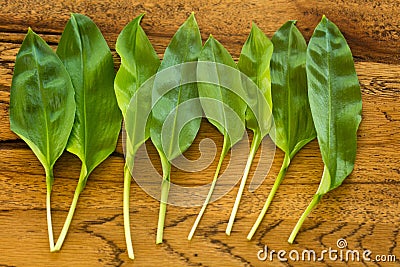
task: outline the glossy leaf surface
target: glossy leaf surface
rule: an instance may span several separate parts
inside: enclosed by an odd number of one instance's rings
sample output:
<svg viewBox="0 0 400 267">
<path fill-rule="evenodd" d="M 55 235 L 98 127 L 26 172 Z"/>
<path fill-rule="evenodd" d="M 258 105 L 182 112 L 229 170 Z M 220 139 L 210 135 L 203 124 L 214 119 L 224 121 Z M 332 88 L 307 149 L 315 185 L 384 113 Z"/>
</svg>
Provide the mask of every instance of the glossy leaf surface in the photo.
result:
<svg viewBox="0 0 400 267">
<path fill-rule="evenodd" d="M 170 161 L 180 155 L 191 145 L 199 130 L 201 119 L 201 106 L 198 100 L 198 92 L 196 83 L 180 85 L 165 92 L 153 92 L 153 102 L 155 104 L 152 110 L 151 138 L 158 151 L 160 152 Z M 166 78 L 164 73 L 169 73 L 169 71 L 162 72 L 171 67 L 184 63 L 197 61 L 202 45 L 200 32 L 193 13 L 188 19 L 178 30 L 173 37 L 164 54 L 164 57 L 158 71 L 155 81 L 155 91 L 164 88 L 162 84 Z M 179 81 L 188 79 L 181 75 L 195 75 L 195 73 L 185 73 L 184 67 L 176 67 L 175 75 L 172 77 L 168 75 L 170 79 L 177 80 L 176 84 L 180 84 Z M 183 115 L 197 119 L 190 120 L 182 129 L 176 128 Z M 190 109 L 180 110 L 180 105 L 188 100 L 192 103 Z M 163 127 L 169 127 L 169 135 L 162 135 Z M 172 118 L 169 125 L 163 125 L 168 117 Z M 188 111 L 192 115 L 187 115 Z"/>
<path fill-rule="evenodd" d="M 273 114 L 276 128 L 276 133 L 273 139 L 276 145 L 288 155 L 292 159 L 297 152 L 306 144 L 316 137 L 315 131 L 309 104 L 307 86 L 307 77 L 305 67 L 307 46 L 304 38 L 295 25 L 295 21 L 288 21 L 275 33 L 272 39 L 274 46 L 274 52 L 271 63 L 272 87 Z"/>
<path fill-rule="evenodd" d="M 216 40 L 211 35 L 204 45 L 199 57 L 199 61 L 204 62 L 209 62 L 208 67 L 202 63 L 198 69 L 197 73 L 199 81 L 212 81 L 212 83 L 202 82 L 198 84 L 202 107 L 205 114 L 210 123 L 214 125 L 224 136 L 224 140 L 222 150 L 212 183 L 209 192 L 189 234 L 187 239 L 191 240 L 198 225 L 210 200 L 217 181 L 222 163 L 226 155 L 232 146 L 242 139 L 245 129 L 245 113 L 247 108 L 246 99 L 246 95 L 242 87 L 241 78 L 241 74 L 228 51 Z"/>
<path fill-rule="evenodd" d="M 27 143 L 38 158 L 46 170 L 46 173 L 52 169 L 56 161 L 64 151 L 71 131 L 75 115 L 75 111 L 74 90 L 69 76 L 63 64 L 51 48 L 37 35 L 31 30 L 29 30 L 22 44 L 16 60 L 10 95 L 10 120 L 11 130 L 19 136 Z"/>
<path fill-rule="evenodd" d="M 242 49 L 238 63 L 238 69 L 248 77 L 254 84 L 250 84 L 242 79 L 243 87 L 247 94 L 246 102 L 247 106 L 245 119 L 247 128 L 253 130 L 253 137 L 248 158 L 242 179 L 226 230 L 226 234 L 230 235 L 233 224 L 252 163 L 256 153 L 263 139 L 269 132 L 272 126 L 272 111 L 271 88 L 270 62 L 273 51 L 273 44 L 263 32 L 253 23 L 251 31 Z"/>
<path fill-rule="evenodd" d="M 117 100 L 123 116 L 125 119 L 127 109 L 133 96 L 144 82 L 154 75 L 159 67 L 160 61 L 146 34 L 140 24 L 143 15 L 140 15 L 133 20 L 123 29 L 118 37 L 116 44 L 116 50 L 121 59 L 121 65 L 116 75 L 114 84 Z"/>
<path fill-rule="evenodd" d="M 330 177 L 329 190 L 333 189 L 340 185 L 343 181 L 353 170 L 356 155 L 357 145 L 357 130 L 361 121 L 361 114 L 362 106 L 361 93 L 358 78 L 354 66 L 352 55 L 345 39 L 335 24 L 324 17 L 315 30 L 309 45 L 307 53 L 307 68 L 310 103 L 323 161 L 329 172 Z"/>
<path fill-rule="evenodd" d="M 301 148 L 316 137 L 308 99 L 307 82 L 306 69 L 305 69 L 307 45 L 304 38 L 295 25 L 295 21 L 288 21 L 275 33 L 272 39 L 274 47 L 274 51 L 271 62 L 272 92 L 273 112 L 275 127 L 275 132 L 271 136 L 276 145 L 285 152 L 285 157 L 278 175 L 260 214 L 247 237 L 250 240 L 264 217 L 284 177 L 292 159 Z"/>
<path fill-rule="evenodd" d="M 116 43 L 116 50 L 121 59 L 121 64 L 116 76 L 114 83 L 114 87 L 119 107 L 121 109 L 123 117 L 125 121 L 125 130 L 127 131 L 125 143 L 125 154 L 124 181 L 124 195 L 123 199 L 124 213 L 124 223 L 126 243 L 129 257 L 134 260 L 134 255 L 132 245 L 130 227 L 129 208 L 131 177 L 134 157 L 138 148 L 149 138 L 149 131 L 144 129 L 144 134 L 138 132 L 143 129 L 143 125 L 140 126 L 141 118 L 137 116 L 146 116 L 146 110 L 150 110 L 151 102 L 151 94 L 146 94 L 147 100 L 140 97 L 134 97 L 134 95 L 138 96 L 142 84 L 155 74 L 160 64 L 160 61 L 150 42 L 139 23 L 144 15 L 140 15 L 129 23 L 121 32 Z M 146 128 L 150 125 L 145 122 Z M 148 114 L 148 118 L 150 118 L 150 111 Z"/>
<path fill-rule="evenodd" d="M 200 32 L 193 13 L 178 30 L 173 37 L 166 50 L 161 64 L 154 82 L 155 83 L 152 95 L 154 105 L 152 109 L 152 119 L 150 129 L 150 135 L 152 141 L 160 155 L 163 169 L 163 181 L 161 187 L 161 195 L 160 212 L 156 243 L 162 243 L 163 229 L 167 198 L 168 197 L 171 161 L 183 153 L 191 145 L 195 138 L 200 127 L 202 110 L 198 98 L 197 83 L 184 84 L 180 81 L 187 79 L 186 75 L 196 76 L 195 69 L 191 72 L 185 71 L 185 65 L 179 65 L 185 63 L 197 61 L 199 56 L 202 44 Z M 171 80 L 176 86 L 164 91 L 165 86 L 164 82 L 169 82 Z M 167 69 L 172 67 L 172 75 L 165 75 L 171 72 Z M 184 102 L 191 102 L 190 107 L 186 106 Z M 188 122 L 183 125 L 181 124 L 184 120 Z M 194 118 L 191 120 L 186 120 L 186 118 Z"/>
<path fill-rule="evenodd" d="M 121 113 L 118 107 L 114 91 L 114 68 L 113 59 L 109 48 L 99 29 L 90 18 L 79 14 L 72 14 L 65 28 L 60 40 L 57 53 L 69 73 L 75 90 L 76 112 L 74 125 L 67 146 L 68 151 L 78 156 L 82 162 L 81 173 L 70 210 L 56 246 L 55 251 L 60 249 L 67 232 L 70 223 L 80 194 L 84 188 L 89 174 L 115 150 L 116 145 L 121 126 Z"/>
<path fill-rule="evenodd" d="M 319 202 L 323 195 L 341 185 L 343 181 L 353 170 L 356 157 L 357 145 L 357 132 L 361 119 L 362 103 L 360 87 L 351 52 L 344 37 L 336 25 L 324 16 L 316 28 L 310 41 L 307 51 L 307 64 L 306 64 L 310 106 L 324 165 L 324 170 L 320 185 L 310 204 L 302 215 L 289 238 L 289 243 L 293 242 L 302 224 L 308 215 Z"/>
<path fill-rule="evenodd" d="M 228 144 L 226 149 L 228 150 L 235 144 L 242 139 L 244 132 L 244 116 L 247 109 L 245 94 L 241 84 L 241 76 L 239 70 L 232 75 L 232 69 L 237 69 L 236 64 L 227 50 L 214 38 L 211 35 L 204 45 L 198 61 L 211 62 L 208 68 L 202 67 L 198 71 L 198 78 L 201 82 L 209 80 L 216 81 L 216 84 L 208 83 L 199 83 L 199 95 L 201 99 L 201 104 L 204 112 L 210 123 L 214 125 L 227 140 Z M 222 84 L 230 84 L 236 88 L 225 88 Z"/>
<path fill-rule="evenodd" d="M 63 62 L 70 75 L 75 91 L 75 97 L 77 108 L 75 121 L 71 136 L 68 142 L 67 150 L 80 158 L 87 176 L 99 164 L 114 151 L 121 125 L 121 113 L 118 107 L 114 91 L 114 68 L 113 59 L 109 48 L 100 31 L 91 19 L 83 15 L 77 14 L 72 14 L 71 18 L 68 22 L 61 37 L 57 52 L 58 55 Z"/>
<path fill-rule="evenodd" d="M 251 31 L 245 43 L 242 48 L 238 63 L 238 69 L 253 81 L 257 86 L 261 93 L 254 91 L 253 87 L 247 86 L 244 88 L 248 95 L 248 106 L 246 110 L 246 127 L 254 132 L 258 132 L 263 137 L 268 134 L 271 126 L 270 116 L 272 111 L 271 84 L 270 63 L 273 51 L 273 44 L 263 32 L 253 23 Z M 261 100 L 258 100 L 261 95 L 265 98 Z M 253 114 L 257 112 L 257 116 Z"/>
<path fill-rule="evenodd" d="M 47 219 L 50 250 L 54 247 L 53 233 L 52 228 L 50 198 L 53 181 L 53 167 L 56 161 L 62 154 L 66 146 L 73 125 L 75 114 L 75 109 L 74 90 L 69 76 L 64 66 L 53 50 L 37 35 L 30 28 L 16 57 L 15 66 L 10 95 L 10 124 L 11 130 L 24 140 L 29 146 L 38 158 L 46 171 L 47 195 L 46 205 L 47 207 Z"/>
</svg>

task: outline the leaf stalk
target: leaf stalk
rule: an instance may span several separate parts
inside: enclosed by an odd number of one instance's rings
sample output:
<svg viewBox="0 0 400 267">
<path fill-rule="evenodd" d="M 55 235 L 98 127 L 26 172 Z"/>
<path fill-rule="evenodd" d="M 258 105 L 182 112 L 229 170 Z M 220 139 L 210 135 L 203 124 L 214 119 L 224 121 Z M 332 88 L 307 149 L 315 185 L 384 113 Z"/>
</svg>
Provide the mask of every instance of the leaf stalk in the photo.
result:
<svg viewBox="0 0 400 267">
<path fill-rule="evenodd" d="M 305 211 L 304 211 L 294 228 L 288 240 L 289 243 L 292 244 L 298 233 L 301 227 L 305 220 L 308 216 L 311 211 L 317 206 L 320 201 L 323 195 L 315 194 L 312 200 Z"/>
<path fill-rule="evenodd" d="M 46 171 L 46 181 L 47 187 L 46 200 L 46 204 L 47 220 L 48 234 L 50 250 L 51 252 L 54 248 L 54 244 L 53 229 L 52 224 L 51 205 L 51 194 L 54 177 L 53 176 L 52 169 L 49 173 L 48 175 Z"/>
<path fill-rule="evenodd" d="M 244 172 L 238 192 L 235 201 L 229 220 L 226 230 L 226 234 L 229 236 L 231 232 L 241 199 L 251 167 L 253 161 L 256 153 L 262 140 L 260 133 L 254 133 L 254 136 L 252 141 L 250 150 L 246 165 L 244 171 Z"/>
<path fill-rule="evenodd" d="M 211 199 L 219 174 L 223 161 L 229 149 L 228 142 L 229 138 L 225 136 L 222 150 L 216 170 L 214 176 L 212 183 L 204 203 L 196 219 L 188 236 L 188 240 L 192 239 L 200 221 L 204 213 L 207 206 Z"/>
<path fill-rule="evenodd" d="M 72 221 L 73 217 L 78 201 L 80 194 L 83 190 L 86 184 L 87 177 L 88 175 L 85 166 L 82 166 L 80 176 L 78 182 L 69 211 L 59 237 L 54 247 L 51 251 L 52 252 L 59 251 L 61 248 L 68 232 L 69 227 Z"/>
<path fill-rule="evenodd" d="M 124 227 L 125 237 L 128 255 L 130 259 L 134 260 L 134 255 L 132 241 L 131 237 L 130 222 L 130 198 L 131 176 L 129 168 L 127 164 L 128 163 L 125 163 L 124 170 L 124 181 L 123 202 L 123 211 Z"/>
<path fill-rule="evenodd" d="M 270 205 L 271 204 L 275 194 L 277 191 L 287 171 L 288 167 L 290 163 L 290 158 L 288 154 L 285 154 L 285 157 L 283 163 L 276 179 L 272 188 L 264 205 L 262 210 L 259 215 L 255 223 L 247 236 L 247 240 L 251 240 L 262 221 Z"/>
</svg>

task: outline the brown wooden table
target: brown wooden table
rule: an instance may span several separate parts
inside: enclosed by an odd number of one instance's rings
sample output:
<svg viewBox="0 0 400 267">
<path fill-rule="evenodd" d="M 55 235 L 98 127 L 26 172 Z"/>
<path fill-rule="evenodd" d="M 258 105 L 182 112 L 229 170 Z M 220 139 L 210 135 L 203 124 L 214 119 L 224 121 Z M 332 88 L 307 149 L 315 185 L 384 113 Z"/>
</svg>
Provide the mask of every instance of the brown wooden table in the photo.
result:
<svg viewBox="0 0 400 267">
<path fill-rule="evenodd" d="M 358 0 L 304 1 L 207 1 L 156 1 L 152 3 L 135 1 L 40 1 L 2 0 L 0 6 L 0 266 L 120 266 L 124 265 L 149 266 L 345 266 L 346 262 L 327 260 L 323 262 L 300 262 L 259 261 L 256 253 L 266 245 L 273 250 L 297 250 L 312 249 L 318 252 L 328 248 L 337 249 L 337 239 L 347 239 L 348 249 L 362 251 L 368 249 L 375 255 L 396 255 L 400 260 L 400 217 L 399 213 L 400 179 L 400 2 L 396 0 L 366 1 Z M 121 141 L 113 154 L 93 172 L 80 198 L 74 219 L 61 252 L 50 254 L 48 246 L 45 205 L 46 192 L 44 170 L 26 144 L 9 130 L 9 95 L 15 57 L 29 25 L 55 48 L 71 11 L 90 16 L 98 25 L 113 51 L 118 34 L 127 23 L 142 12 L 146 13 L 142 25 L 160 57 L 173 34 L 192 11 L 194 11 L 204 40 L 212 33 L 237 59 L 253 20 L 270 37 L 288 19 L 297 19 L 298 26 L 308 41 L 323 13 L 339 26 L 353 51 L 357 73 L 361 84 L 363 103 L 363 119 L 358 135 L 358 151 L 355 169 L 341 187 L 326 195 L 304 224 L 294 245 L 289 245 L 286 240 L 296 222 L 317 189 L 323 168 L 317 142 L 310 142 L 294 159 L 267 215 L 252 241 L 248 242 L 245 237 L 259 213 L 283 160 L 283 153 L 278 150 L 270 172 L 260 187 L 253 193 L 245 191 L 231 237 L 226 236 L 224 232 L 237 191 L 238 185 L 226 195 L 209 206 L 193 240 L 189 242 L 186 238 L 200 208 L 168 206 L 163 244 L 156 245 L 155 240 L 159 203 L 133 183 L 131 191 L 131 213 L 132 233 L 136 258 L 134 262 L 128 259 L 125 246 L 122 211 L 123 167 L 124 162 Z M 70 204 L 79 173 L 80 161 L 70 153 L 64 153 L 55 166 L 55 182 L 52 198 L 53 223 L 56 237 L 60 231 Z M 216 159 L 205 171 L 192 173 L 173 168 L 171 176 L 174 183 L 185 186 L 196 186 L 210 182 L 217 163 Z M 191 159 L 199 156 L 199 141 L 204 138 L 213 138 L 219 148 L 223 139 L 216 130 L 204 119 L 198 138 L 185 155 Z M 349 266 L 399 266 L 399 260 L 395 263 L 371 262 L 349 262 Z M 150 141 L 147 145 L 153 163 L 160 171 L 160 163 Z M 120 60 L 115 55 L 117 68 Z M 237 174 L 243 166 L 237 165 Z"/>
</svg>

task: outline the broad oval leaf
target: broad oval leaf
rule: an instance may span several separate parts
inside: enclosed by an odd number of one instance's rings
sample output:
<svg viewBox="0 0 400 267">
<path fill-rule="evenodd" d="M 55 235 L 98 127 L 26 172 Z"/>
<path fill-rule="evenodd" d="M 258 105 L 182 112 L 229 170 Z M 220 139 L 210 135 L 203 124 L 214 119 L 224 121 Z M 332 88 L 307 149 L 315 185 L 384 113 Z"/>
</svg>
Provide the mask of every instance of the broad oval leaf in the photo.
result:
<svg viewBox="0 0 400 267">
<path fill-rule="evenodd" d="M 83 15 L 73 13 L 63 32 L 58 46 L 57 53 L 69 73 L 75 91 L 76 113 L 74 124 L 67 146 L 68 151 L 78 156 L 82 162 L 81 172 L 70 209 L 60 235 L 54 249 L 55 251 L 60 250 L 65 238 L 81 193 L 91 172 L 115 150 L 116 145 L 121 126 L 121 113 L 118 107 L 114 91 L 114 68 L 113 59 L 109 48 L 100 31 L 91 19 Z"/>
<path fill-rule="evenodd" d="M 245 94 L 241 85 L 241 76 L 239 71 L 235 71 L 237 67 L 229 52 L 214 38 L 210 36 L 202 49 L 199 57 L 199 61 L 204 62 L 210 62 L 211 64 L 201 64 L 197 72 L 199 81 L 212 81 L 212 83 L 202 82 L 198 84 L 200 98 L 202 107 L 205 114 L 210 123 L 214 125 L 228 140 L 226 151 L 235 144 L 242 139 L 245 130 L 244 126 L 245 114 L 247 108 Z M 221 85 L 231 85 L 235 88 L 226 88 Z"/>
<path fill-rule="evenodd" d="M 180 27 L 173 37 L 164 54 L 163 59 L 154 82 L 153 96 L 152 120 L 150 130 L 151 139 L 158 151 L 170 161 L 183 153 L 191 145 L 199 130 L 201 119 L 201 106 L 198 100 L 198 93 L 196 83 L 180 85 L 183 80 L 189 79 L 183 75 L 196 75 L 192 72 L 185 71 L 185 63 L 197 61 L 202 45 L 200 32 L 193 13 L 192 13 L 185 23 Z M 174 83 L 179 85 L 165 92 L 165 84 L 169 79 L 175 81 Z M 182 127 L 178 127 L 179 123 L 186 117 L 193 118 Z M 185 108 L 182 104 L 187 101 L 191 101 L 191 108 Z M 168 117 L 170 123 L 164 124 Z M 168 73 L 173 73 L 172 76 L 166 77 Z M 168 130 L 162 128 L 168 126 Z M 176 71 L 167 70 L 171 68 Z"/>
<path fill-rule="evenodd" d="M 288 21 L 275 33 L 272 39 L 274 46 L 274 51 L 271 62 L 272 89 L 273 113 L 276 130 L 275 136 L 272 136 L 276 145 L 282 150 L 292 159 L 297 152 L 305 145 L 316 137 L 315 131 L 309 104 L 307 86 L 307 77 L 305 67 L 307 46 L 304 38 L 295 25 L 295 21 Z"/>
<path fill-rule="evenodd" d="M 226 234 L 230 235 L 241 198 L 250 170 L 255 155 L 263 139 L 271 130 L 273 120 L 271 119 L 272 115 L 271 85 L 270 62 L 273 51 L 273 44 L 261 30 L 253 23 L 251 31 L 245 43 L 242 48 L 238 63 L 238 67 L 245 77 L 242 77 L 242 84 L 247 96 L 246 100 L 247 108 L 245 116 L 246 123 L 246 127 L 254 132 L 251 146 L 246 165 L 237 195 L 226 230 Z M 247 81 L 251 79 L 251 84 Z"/>
<path fill-rule="evenodd" d="M 308 215 L 319 202 L 323 195 L 341 185 L 343 181 L 353 170 L 356 156 L 357 144 L 357 131 L 361 121 L 362 101 L 360 88 L 351 52 L 344 37 L 336 25 L 324 16 L 315 29 L 307 50 L 306 66 L 310 106 L 324 165 L 324 170 L 319 188 L 308 206 L 298 221 L 287 242 L 292 243 Z"/>
<path fill-rule="evenodd" d="M 48 231 L 50 250 L 53 250 L 54 246 L 51 213 L 51 193 L 53 181 L 53 167 L 56 161 L 64 151 L 73 125 L 76 107 L 74 97 L 74 90 L 69 76 L 63 64 L 51 48 L 37 35 L 30 29 L 29 29 L 16 58 L 15 66 L 10 95 L 10 124 L 11 130 L 24 140 L 29 146 L 38 158 L 45 169 L 46 175 L 47 192 L 46 203 Z"/>
<path fill-rule="evenodd" d="M 329 190 L 333 189 L 340 185 L 345 178 L 352 172 L 356 156 L 357 144 L 357 132 L 361 119 L 362 104 L 361 93 L 358 78 L 355 69 L 351 51 L 338 27 L 324 16 L 316 28 L 308 46 L 307 55 L 307 62 L 306 66 L 307 70 L 310 104 L 323 161 L 329 172 L 330 179 Z"/>
<path fill-rule="evenodd" d="M 155 75 L 160 65 L 160 61 L 147 36 L 140 25 L 143 14 L 134 19 L 123 29 L 118 37 L 116 44 L 116 50 L 121 58 L 121 64 L 115 78 L 114 85 L 115 92 L 118 104 L 123 116 L 127 133 L 127 141 L 126 152 L 133 155 L 139 147 L 149 138 L 150 134 L 149 127 L 151 123 L 146 123 L 146 129 L 143 135 L 143 125 L 138 125 L 142 119 L 137 116 L 147 116 L 146 120 L 150 120 L 151 116 L 150 112 L 151 106 L 151 91 L 143 92 L 144 89 L 151 89 L 149 85 L 141 87 L 146 81 L 150 84 L 153 81 L 148 81 L 151 78 Z M 139 89 L 143 91 L 138 92 Z"/>
<path fill-rule="evenodd" d="M 138 148 L 149 138 L 149 132 L 148 128 L 150 124 L 146 120 L 150 118 L 151 100 L 151 87 L 142 86 L 145 82 L 155 74 L 160 64 L 160 61 L 150 42 L 140 24 L 143 14 L 130 22 L 121 32 L 118 37 L 116 44 L 116 50 L 121 58 L 121 64 L 116 76 L 114 83 L 114 87 L 118 104 L 124 118 L 126 135 L 125 144 L 124 190 L 123 203 L 124 227 L 128 256 L 134 260 L 134 255 L 131 238 L 129 211 L 131 176 L 133 166 L 134 157 Z M 150 88 L 145 95 L 142 91 Z"/>
<path fill-rule="evenodd" d="M 214 190 L 224 158 L 231 147 L 242 139 L 245 131 L 245 113 L 247 108 L 246 99 L 247 97 L 242 86 L 242 76 L 231 56 L 227 50 L 216 40 L 211 35 L 204 45 L 200 53 L 197 74 L 198 81 L 202 81 L 198 85 L 201 102 L 204 112 L 209 122 L 215 126 L 224 136 L 223 145 L 218 164 L 207 196 L 188 236 L 188 240 L 191 240 L 209 202 Z"/>
<path fill-rule="evenodd" d="M 195 138 L 200 127 L 202 110 L 198 98 L 197 83 L 187 84 L 183 81 L 189 79 L 195 81 L 195 68 L 186 69 L 187 64 L 191 66 L 198 60 L 198 56 L 200 52 L 202 43 L 199 29 L 193 13 L 190 16 L 174 35 L 165 52 L 163 60 L 160 66 L 154 81 L 154 87 L 152 93 L 152 117 L 150 129 L 150 137 L 160 156 L 163 170 L 163 177 L 161 188 L 160 210 L 157 231 L 156 243 L 162 243 L 164 222 L 169 189 L 171 161 L 183 153 L 192 143 Z M 190 102 L 190 106 L 186 105 Z"/>
<path fill-rule="evenodd" d="M 257 91 L 251 90 L 256 87 L 248 86 L 244 88 L 248 95 L 247 101 L 248 106 L 246 112 L 246 127 L 254 132 L 259 132 L 262 138 L 267 135 L 271 127 L 271 122 L 270 118 L 272 111 L 271 86 L 270 61 L 273 53 L 273 44 L 255 23 L 253 23 L 251 31 L 242 49 L 237 66 L 240 71 L 242 72 L 253 81 L 261 92 L 261 94 Z M 265 99 L 258 99 L 262 97 Z"/>
<path fill-rule="evenodd" d="M 126 25 L 119 35 L 116 44 L 116 50 L 121 59 L 121 64 L 115 78 L 114 85 L 116 97 L 123 116 L 125 119 L 128 107 L 133 96 L 144 82 L 154 75 L 159 67 L 160 61 L 146 34 L 140 24 L 143 14 L 142 14 Z M 148 103 L 150 106 L 151 100 L 149 99 Z"/>
<path fill-rule="evenodd" d="M 100 31 L 91 19 L 81 14 L 72 14 L 70 19 L 67 24 L 61 37 L 57 51 L 58 55 L 64 64 L 71 78 L 75 91 L 75 99 L 77 107 L 75 121 L 72 132 L 67 145 L 67 150 L 80 158 L 86 171 L 86 177 L 90 174 L 92 170 L 110 155 L 115 149 L 117 140 L 121 126 L 121 113 L 118 107 L 114 91 L 114 68 L 113 59 L 109 48 Z"/>
<path fill-rule="evenodd" d="M 29 146 L 38 158 L 46 170 L 46 173 L 52 169 L 56 161 L 64 151 L 74 122 L 75 112 L 74 90 L 69 76 L 64 66 L 53 50 L 48 46 L 42 38 L 29 29 L 16 58 L 15 66 L 10 95 L 10 124 L 11 130 L 24 140 Z"/>
<path fill-rule="evenodd" d="M 268 197 L 260 214 L 247 237 L 250 240 L 264 217 L 284 177 L 292 159 L 301 148 L 316 137 L 308 99 L 307 88 L 307 80 L 305 67 L 307 46 L 304 38 L 295 25 L 295 21 L 288 21 L 274 34 L 272 41 L 274 48 L 271 63 L 272 91 L 273 112 L 275 127 L 275 131 L 271 134 L 271 138 L 278 147 L 286 153 L 280 170 L 276 178 Z"/>
</svg>

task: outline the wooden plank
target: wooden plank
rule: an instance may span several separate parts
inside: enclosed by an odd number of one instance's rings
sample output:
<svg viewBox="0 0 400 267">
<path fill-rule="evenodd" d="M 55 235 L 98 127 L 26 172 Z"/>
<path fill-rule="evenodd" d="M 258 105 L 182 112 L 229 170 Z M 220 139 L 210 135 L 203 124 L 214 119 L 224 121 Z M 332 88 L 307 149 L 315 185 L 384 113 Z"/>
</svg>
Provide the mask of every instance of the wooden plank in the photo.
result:
<svg viewBox="0 0 400 267">
<path fill-rule="evenodd" d="M 158 266 L 310 266 L 310 262 L 299 262 L 259 261 L 256 253 L 266 245 L 271 250 L 313 249 L 317 252 L 330 248 L 337 249 L 336 241 L 341 238 L 347 239 L 349 249 L 363 250 L 368 248 L 375 255 L 396 255 L 400 260 L 400 220 L 399 216 L 400 180 L 400 112 L 399 108 L 400 92 L 400 2 L 391 0 L 373 1 L 352 0 L 308 1 L 212 1 L 145 2 L 121 1 L 19 1 L 0 2 L 0 167 L 0 266 Z M 136 258 L 134 263 L 127 258 L 123 229 L 122 205 L 123 169 L 124 160 L 121 135 L 116 151 L 93 172 L 81 197 L 73 222 L 62 251 L 58 253 L 48 252 L 45 204 L 45 180 L 43 168 L 28 147 L 9 128 L 9 95 L 15 58 L 28 26 L 33 27 L 55 50 L 64 26 L 72 11 L 89 15 L 98 25 L 112 49 L 117 69 L 120 61 L 114 50 L 116 38 L 123 27 L 138 14 L 146 12 L 142 25 L 160 57 L 175 31 L 191 11 L 195 11 L 204 40 L 211 33 L 225 45 L 236 60 L 250 29 L 251 21 L 255 21 L 269 37 L 288 19 L 297 19 L 299 28 L 308 40 L 323 13 L 338 25 L 348 41 L 356 61 L 356 68 L 362 89 L 363 107 L 363 119 L 359 132 L 357 160 L 354 171 L 341 187 L 326 195 L 320 204 L 307 219 L 293 246 L 286 243 L 287 237 L 318 186 L 323 167 L 316 140 L 307 145 L 294 159 L 270 209 L 253 240 L 249 243 L 245 238 L 260 210 L 279 170 L 284 154 L 280 151 L 266 151 L 274 161 L 266 178 L 259 172 L 268 167 L 267 157 L 257 154 L 250 176 L 256 172 L 262 185 L 254 192 L 245 191 L 232 234 L 229 238 L 224 233 L 237 190 L 238 185 L 210 205 L 193 240 L 189 242 L 186 238 L 200 207 L 168 206 L 163 244 L 155 246 L 155 237 L 159 202 L 143 190 L 158 192 L 157 172 L 161 171 L 158 155 L 149 141 L 146 145 L 147 153 L 142 152 L 136 157 L 135 178 L 141 184 L 133 183 L 131 191 L 131 225 Z M 171 200 L 196 201 L 195 195 L 182 195 L 183 187 L 191 187 L 201 196 L 201 187 L 211 181 L 221 146 L 222 138 L 216 129 L 203 119 L 199 136 L 185 155 L 189 160 L 203 160 L 195 163 L 203 170 L 196 172 L 190 172 L 174 167 L 171 176 L 176 187 L 171 192 Z M 80 160 L 66 152 L 55 165 L 55 183 L 52 196 L 52 206 L 55 235 L 58 236 L 68 210 L 80 170 Z M 217 192 L 230 189 L 233 185 L 228 179 L 240 179 L 246 155 L 247 141 L 237 145 L 239 153 L 227 158 L 223 168 L 230 177 L 219 181 Z M 400 266 L 399 261 L 392 263 L 366 262 L 362 264 L 349 262 L 349 266 Z M 344 262 L 327 260 L 323 262 L 313 262 L 311 266 L 343 266 Z M 215 145 L 200 144 L 206 137 L 214 141 Z"/>
<path fill-rule="evenodd" d="M 356 57 L 361 59 L 398 63 L 400 59 L 398 42 L 400 37 L 400 27 L 398 23 L 400 16 L 400 5 L 399 1 L 384 0 L 379 2 L 354 0 L 344 2 L 339 0 L 332 0 L 323 2 L 302 0 L 292 1 L 272 1 L 267 4 L 261 0 L 246 2 L 232 0 L 223 2 L 207 3 L 186 0 L 173 4 L 163 1 L 154 3 L 123 1 L 116 2 L 100 0 L 88 2 L 76 1 L 61 1 L 55 4 L 51 1 L 43 1 L 39 4 L 34 1 L 14 1 L 9 3 L 5 1 L 0 7 L 0 30 L 7 32 L 26 32 L 28 25 L 40 33 L 60 34 L 71 12 L 76 12 L 88 15 L 97 23 L 113 48 L 118 34 L 129 21 L 141 13 L 146 13 L 143 23 L 143 27 L 150 37 L 155 36 L 164 37 L 163 48 L 167 44 L 169 39 L 180 25 L 192 11 L 196 12 L 198 21 L 204 39 L 211 33 L 224 44 L 234 56 L 238 55 L 242 44 L 249 33 L 251 20 L 255 22 L 270 36 L 288 19 L 296 19 L 307 40 L 311 35 L 314 28 L 323 14 L 327 15 L 332 21 L 336 22 L 346 37 Z"/>
</svg>

